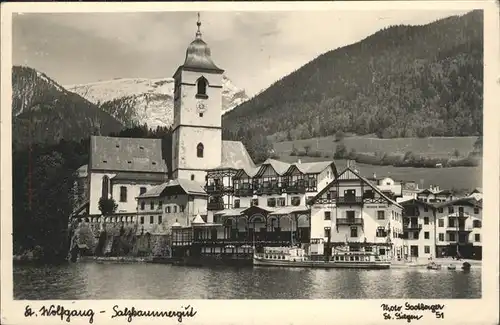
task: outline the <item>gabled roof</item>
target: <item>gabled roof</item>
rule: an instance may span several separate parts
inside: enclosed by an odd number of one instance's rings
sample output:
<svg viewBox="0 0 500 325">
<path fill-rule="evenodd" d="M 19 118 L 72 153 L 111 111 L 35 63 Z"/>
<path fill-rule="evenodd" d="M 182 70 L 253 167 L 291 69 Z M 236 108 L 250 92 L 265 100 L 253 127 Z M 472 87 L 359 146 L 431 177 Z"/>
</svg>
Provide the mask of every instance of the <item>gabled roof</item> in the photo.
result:
<svg viewBox="0 0 500 325">
<path fill-rule="evenodd" d="M 337 170 L 334 161 L 323 161 L 319 162 L 296 163 L 293 163 L 288 169 L 285 173 L 286 176 L 290 174 L 296 169 L 300 171 L 301 173 L 306 174 L 318 174 L 322 172 L 327 168 L 331 166 L 333 170 L 335 177 L 337 177 Z"/>
<path fill-rule="evenodd" d="M 128 171 L 165 173 L 168 171 L 162 155 L 162 139 L 130 138 L 111 137 L 99 136 L 91 136 L 90 141 L 90 170 Z"/>
<path fill-rule="evenodd" d="M 483 188 L 477 187 L 469 194 L 480 193 L 482 194 L 482 189 Z"/>
<path fill-rule="evenodd" d="M 482 208 L 482 200 L 478 201 L 473 197 L 463 197 L 465 198 L 461 198 L 436 204 L 436 207 L 440 208 L 452 205 L 465 205 Z"/>
<path fill-rule="evenodd" d="M 191 224 L 205 224 L 205 222 L 202 217 L 198 214 L 191 222 Z"/>
<path fill-rule="evenodd" d="M 434 194 L 434 192 L 429 189 L 424 189 L 420 191 L 416 194 Z"/>
<path fill-rule="evenodd" d="M 356 171 L 350 167 L 348 166 L 345 170 L 340 173 L 336 179 L 331 182 L 326 186 L 316 195 L 307 203 L 309 204 L 313 203 L 317 200 L 316 199 L 320 197 L 327 191 L 335 184 L 339 181 L 343 181 L 339 178 L 345 173 L 349 171 L 370 187 L 382 197 L 390 203 L 401 208 L 403 208 L 400 204 L 393 200 L 383 193 L 382 192 L 382 191 L 372 184 L 369 180 L 362 176 Z"/>
<path fill-rule="evenodd" d="M 452 195 L 453 193 L 449 190 L 442 190 L 436 193 L 434 194 L 439 195 Z"/>
<path fill-rule="evenodd" d="M 432 204 L 425 202 L 421 200 L 415 199 L 411 199 L 407 200 L 399 202 L 399 204 L 403 206 L 403 207 L 413 205 L 419 205 L 428 207 L 432 209 L 436 209 L 436 206 Z"/>
<path fill-rule="evenodd" d="M 238 141 L 229 141 L 223 140 L 222 142 L 221 161 L 221 165 L 212 170 L 228 169 L 243 170 L 248 173 L 250 173 L 255 169 L 255 165 L 242 142 Z"/>
<path fill-rule="evenodd" d="M 192 195 L 201 195 L 205 196 L 207 194 L 204 190 L 202 185 L 195 181 L 188 180 L 184 179 L 176 179 L 174 180 L 170 180 L 160 185 L 156 186 L 152 188 L 148 191 L 137 197 L 140 198 L 148 198 L 165 196 L 170 194 L 180 193 Z"/>
<path fill-rule="evenodd" d="M 265 170 L 266 167 L 271 166 L 278 175 L 280 176 L 284 175 L 289 168 L 290 168 L 290 164 L 288 163 L 273 159 L 269 158 L 261 164 L 259 169 L 256 175 L 254 176 L 258 176 L 262 175 Z"/>
</svg>

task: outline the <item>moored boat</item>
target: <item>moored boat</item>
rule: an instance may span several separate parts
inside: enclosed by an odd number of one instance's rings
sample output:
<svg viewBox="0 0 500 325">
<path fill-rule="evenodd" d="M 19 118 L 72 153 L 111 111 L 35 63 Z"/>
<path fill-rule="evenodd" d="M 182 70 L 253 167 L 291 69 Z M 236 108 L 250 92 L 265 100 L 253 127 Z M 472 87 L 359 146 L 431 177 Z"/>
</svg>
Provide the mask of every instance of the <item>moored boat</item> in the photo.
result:
<svg viewBox="0 0 500 325">
<path fill-rule="evenodd" d="M 435 270 L 439 270 L 441 269 L 441 265 L 439 264 L 434 263 L 436 262 L 431 262 L 427 265 L 427 269 Z"/>
<path fill-rule="evenodd" d="M 334 251 L 331 256 L 313 256 L 309 256 L 304 249 L 296 247 L 265 247 L 263 253 L 254 253 L 253 262 L 253 266 L 270 266 L 293 267 L 320 268 L 345 268 L 368 269 L 389 269 L 391 265 L 390 261 L 380 259 L 378 255 L 372 252 L 352 251 Z"/>
</svg>

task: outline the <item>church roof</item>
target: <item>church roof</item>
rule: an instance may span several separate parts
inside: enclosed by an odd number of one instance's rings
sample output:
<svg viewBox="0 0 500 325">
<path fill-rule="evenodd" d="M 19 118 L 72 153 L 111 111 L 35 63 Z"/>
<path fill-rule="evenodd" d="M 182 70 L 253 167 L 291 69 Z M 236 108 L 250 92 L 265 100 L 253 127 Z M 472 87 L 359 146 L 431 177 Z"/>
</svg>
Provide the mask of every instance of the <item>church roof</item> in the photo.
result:
<svg viewBox="0 0 500 325">
<path fill-rule="evenodd" d="M 223 140 L 222 142 L 221 161 L 221 165 L 213 169 L 221 169 L 234 169 L 238 170 L 243 169 L 247 174 L 255 171 L 256 167 L 243 143 L 239 141 L 229 141 Z"/>
<path fill-rule="evenodd" d="M 167 180 L 167 174 L 150 173 L 128 172 L 120 172 L 111 178 L 111 182 L 115 183 L 121 181 L 144 181 L 159 182 L 163 182 Z"/>
<path fill-rule="evenodd" d="M 162 156 L 162 139 L 128 138 L 97 136 L 91 136 L 90 141 L 90 170 L 124 171 L 148 172 L 159 173 L 167 173 L 167 168 Z"/>
<path fill-rule="evenodd" d="M 196 38 L 191 42 L 186 51 L 185 61 L 182 67 L 183 68 L 199 70 L 197 69 L 213 71 L 220 73 L 224 72 L 223 70 L 216 66 L 211 57 L 211 51 L 208 45 L 202 39 L 200 28 L 201 24 L 200 19 L 198 13 L 198 23 L 197 21 L 198 30 L 196 34 Z"/>
</svg>

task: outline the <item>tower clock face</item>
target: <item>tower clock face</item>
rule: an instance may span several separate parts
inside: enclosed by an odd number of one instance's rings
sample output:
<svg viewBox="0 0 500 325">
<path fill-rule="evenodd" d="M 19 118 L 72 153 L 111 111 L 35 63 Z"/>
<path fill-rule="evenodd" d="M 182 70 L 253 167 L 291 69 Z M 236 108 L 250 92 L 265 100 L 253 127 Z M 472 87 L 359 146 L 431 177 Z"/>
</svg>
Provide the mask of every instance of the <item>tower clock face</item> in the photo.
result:
<svg viewBox="0 0 500 325">
<path fill-rule="evenodd" d="M 206 108 L 205 104 L 201 101 L 199 101 L 196 106 L 198 111 L 200 112 L 204 112 L 206 109 Z"/>
</svg>

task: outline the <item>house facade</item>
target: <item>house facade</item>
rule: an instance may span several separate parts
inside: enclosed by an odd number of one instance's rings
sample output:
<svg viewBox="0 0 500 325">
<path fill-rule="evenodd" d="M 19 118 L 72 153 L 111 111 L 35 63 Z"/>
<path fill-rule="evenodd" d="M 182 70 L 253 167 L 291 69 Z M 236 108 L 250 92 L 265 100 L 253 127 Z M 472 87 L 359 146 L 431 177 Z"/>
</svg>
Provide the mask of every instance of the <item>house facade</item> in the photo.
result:
<svg viewBox="0 0 500 325">
<path fill-rule="evenodd" d="M 319 255 L 325 254 L 330 255 L 335 248 L 347 249 L 353 251 L 375 251 L 387 259 L 403 256 L 403 244 L 402 207 L 386 195 L 373 184 L 361 175 L 352 167 L 348 167 L 313 198 L 309 201 L 311 221 L 311 253 Z"/>
<path fill-rule="evenodd" d="M 412 199 L 399 203 L 404 207 L 403 214 L 403 238 L 405 241 L 405 245 L 404 252 L 405 258 L 411 259 L 416 258 L 428 258 L 436 256 L 436 243 L 437 239 L 436 234 L 436 222 L 435 215 L 437 208 L 433 205 L 422 200 Z"/>
<path fill-rule="evenodd" d="M 464 258 L 471 258 L 478 259 L 482 257 L 482 240 L 481 236 L 482 222 L 482 201 L 477 201 L 475 198 L 467 197 L 449 201 L 437 205 L 436 219 L 437 223 L 436 232 L 437 232 L 436 255 L 441 256 L 445 255 L 452 256 L 458 255 Z"/>
</svg>

